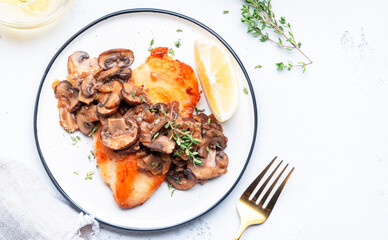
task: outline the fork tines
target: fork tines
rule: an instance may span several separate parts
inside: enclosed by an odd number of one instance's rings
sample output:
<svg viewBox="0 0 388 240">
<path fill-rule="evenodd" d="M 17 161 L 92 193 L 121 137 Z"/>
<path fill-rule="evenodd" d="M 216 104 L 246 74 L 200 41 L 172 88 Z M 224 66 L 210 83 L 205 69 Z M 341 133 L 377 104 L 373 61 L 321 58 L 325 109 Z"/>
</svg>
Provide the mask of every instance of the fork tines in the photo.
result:
<svg viewBox="0 0 388 240">
<path fill-rule="evenodd" d="M 242 198 L 243 197 L 249 199 L 257 186 L 267 172 L 275 161 L 277 158 L 276 156 L 260 174 L 250 185 L 243 194 Z M 276 202 L 284 187 L 291 175 L 294 169 L 293 167 L 291 170 L 277 189 L 268 203 L 265 209 L 271 211 L 274 207 Z M 256 192 L 251 201 L 256 202 L 258 198 L 262 193 L 283 162 L 283 159 L 267 178 L 257 192 Z M 286 166 L 282 169 L 280 173 L 269 188 L 265 193 L 261 200 L 259 201 L 258 205 L 263 208 L 265 202 L 271 193 L 274 188 L 276 184 L 283 174 L 288 166 L 286 163 Z"/>
</svg>

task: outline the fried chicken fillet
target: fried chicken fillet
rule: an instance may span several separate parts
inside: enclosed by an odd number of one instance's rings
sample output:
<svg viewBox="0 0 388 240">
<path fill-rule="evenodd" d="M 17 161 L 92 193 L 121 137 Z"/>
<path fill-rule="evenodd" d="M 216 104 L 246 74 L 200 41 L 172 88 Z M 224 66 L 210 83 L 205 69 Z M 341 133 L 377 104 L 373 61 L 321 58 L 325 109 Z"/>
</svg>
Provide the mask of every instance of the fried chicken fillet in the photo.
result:
<svg viewBox="0 0 388 240">
<path fill-rule="evenodd" d="M 184 117 L 191 117 L 192 113 L 200 98 L 200 93 L 198 85 L 198 80 L 195 73 L 192 68 L 188 65 L 172 58 L 168 54 L 168 48 L 163 47 L 159 47 L 154 49 L 146 60 L 144 64 L 133 70 L 131 79 L 135 85 L 143 87 L 149 100 L 154 104 L 159 102 L 166 103 L 173 101 L 178 101 L 180 105 L 180 114 Z"/>
<path fill-rule="evenodd" d="M 142 86 L 147 95 L 147 97 L 153 104 L 160 103 L 168 103 L 174 100 L 179 102 L 180 106 L 180 114 L 184 117 L 191 117 L 194 109 L 200 97 L 200 92 L 198 88 L 198 81 L 193 69 L 189 66 L 179 61 L 167 56 L 168 48 L 155 48 L 144 64 L 133 70 L 132 79 L 133 83 L 138 86 Z M 115 201 L 122 208 L 132 208 L 144 203 L 161 184 L 165 179 L 167 175 L 154 175 L 149 172 L 142 171 L 137 168 L 137 161 L 136 154 L 130 154 L 125 156 L 117 154 L 113 151 L 102 144 L 100 138 L 99 131 L 95 135 L 95 153 L 102 178 L 109 186 L 112 190 Z"/>
</svg>

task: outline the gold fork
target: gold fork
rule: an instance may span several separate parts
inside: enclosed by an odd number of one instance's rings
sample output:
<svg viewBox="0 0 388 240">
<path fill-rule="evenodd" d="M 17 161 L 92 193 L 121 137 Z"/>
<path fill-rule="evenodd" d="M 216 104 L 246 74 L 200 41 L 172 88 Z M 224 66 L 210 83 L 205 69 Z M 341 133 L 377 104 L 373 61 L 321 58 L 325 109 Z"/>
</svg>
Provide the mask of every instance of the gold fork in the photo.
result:
<svg viewBox="0 0 388 240">
<path fill-rule="evenodd" d="M 270 175 L 265 181 L 251 200 L 249 199 L 257 185 L 262 179 L 271 166 L 275 161 L 277 157 L 276 156 L 260 174 L 250 185 L 244 192 L 238 201 L 237 205 L 237 209 L 239 213 L 241 222 L 239 230 L 236 236 L 235 235 L 235 240 L 239 239 L 247 227 L 254 225 L 261 224 L 265 222 L 268 218 L 273 209 L 278 198 L 286 183 L 293 172 L 294 168 L 293 167 L 287 176 L 283 181 L 269 201 L 266 207 L 263 206 L 268 197 L 275 186 L 277 182 L 286 169 L 288 165 L 288 163 L 284 168 L 272 184 L 258 204 L 256 202 L 258 198 L 283 161 L 282 160 Z"/>
</svg>

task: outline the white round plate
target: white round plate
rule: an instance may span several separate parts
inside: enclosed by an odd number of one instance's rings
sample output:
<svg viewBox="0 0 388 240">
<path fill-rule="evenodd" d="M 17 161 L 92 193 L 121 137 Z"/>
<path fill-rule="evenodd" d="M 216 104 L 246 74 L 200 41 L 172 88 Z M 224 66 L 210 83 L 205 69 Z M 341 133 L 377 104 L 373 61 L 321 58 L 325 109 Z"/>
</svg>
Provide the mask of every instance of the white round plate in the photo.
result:
<svg viewBox="0 0 388 240">
<path fill-rule="evenodd" d="M 247 165 L 254 146 L 257 127 L 257 110 L 253 90 L 248 76 L 241 62 L 235 53 L 225 41 L 213 31 L 201 23 L 184 15 L 168 11 L 156 9 L 130 9 L 113 13 L 98 19 L 79 31 L 62 46 L 51 60 L 43 76 L 37 95 L 34 117 L 34 128 L 36 144 L 43 164 L 48 174 L 59 191 L 67 199 L 79 210 L 92 215 L 101 222 L 115 227 L 132 230 L 156 230 L 170 228 L 187 222 L 204 214 L 213 208 L 225 198 L 232 190 L 239 180 Z M 132 70 L 143 63 L 149 54 L 150 41 L 154 39 L 153 47 L 162 46 L 174 48 L 175 58 L 190 65 L 194 70 L 193 43 L 198 38 L 209 38 L 223 44 L 234 60 L 240 83 L 239 107 L 233 118 L 222 124 L 225 135 L 229 138 L 228 145 L 225 151 L 229 157 L 229 165 L 227 173 L 202 185 L 198 184 L 193 188 L 187 191 L 176 191 L 172 194 L 166 183 L 162 184 L 144 204 L 132 209 L 121 209 L 114 201 L 111 190 L 103 181 L 96 166 L 95 160 L 89 151 L 93 149 L 92 139 L 83 135 L 79 132 L 69 134 L 60 127 L 56 100 L 51 85 L 55 79 L 64 79 L 67 75 L 67 58 L 75 51 L 80 50 L 88 52 L 91 57 L 97 56 L 103 51 L 114 48 L 128 48 L 134 51 L 135 59 Z M 206 109 L 206 113 L 211 114 L 205 99 L 202 95 L 198 107 Z M 85 180 L 86 172 L 95 171 L 92 180 Z M 81 138 L 74 146 L 71 137 L 77 139 L 77 135 Z M 181 44 L 179 48 L 175 47 L 174 42 L 180 39 Z"/>
</svg>

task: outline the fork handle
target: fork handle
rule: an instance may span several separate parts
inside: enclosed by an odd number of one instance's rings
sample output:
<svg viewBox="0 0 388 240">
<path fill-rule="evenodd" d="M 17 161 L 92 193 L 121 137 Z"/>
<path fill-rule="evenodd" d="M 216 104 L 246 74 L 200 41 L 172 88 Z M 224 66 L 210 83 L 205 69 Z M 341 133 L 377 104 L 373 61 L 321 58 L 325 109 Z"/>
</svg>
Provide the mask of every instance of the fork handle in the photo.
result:
<svg viewBox="0 0 388 240">
<path fill-rule="evenodd" d="M 250 225 L 243 222 L 241 222 L 240 227 L 237 234 L 235 236 L 234 240 L 239 240 L 241 237 L 243 233 L 248 226 L 250 226 Z"/>
</svg>

